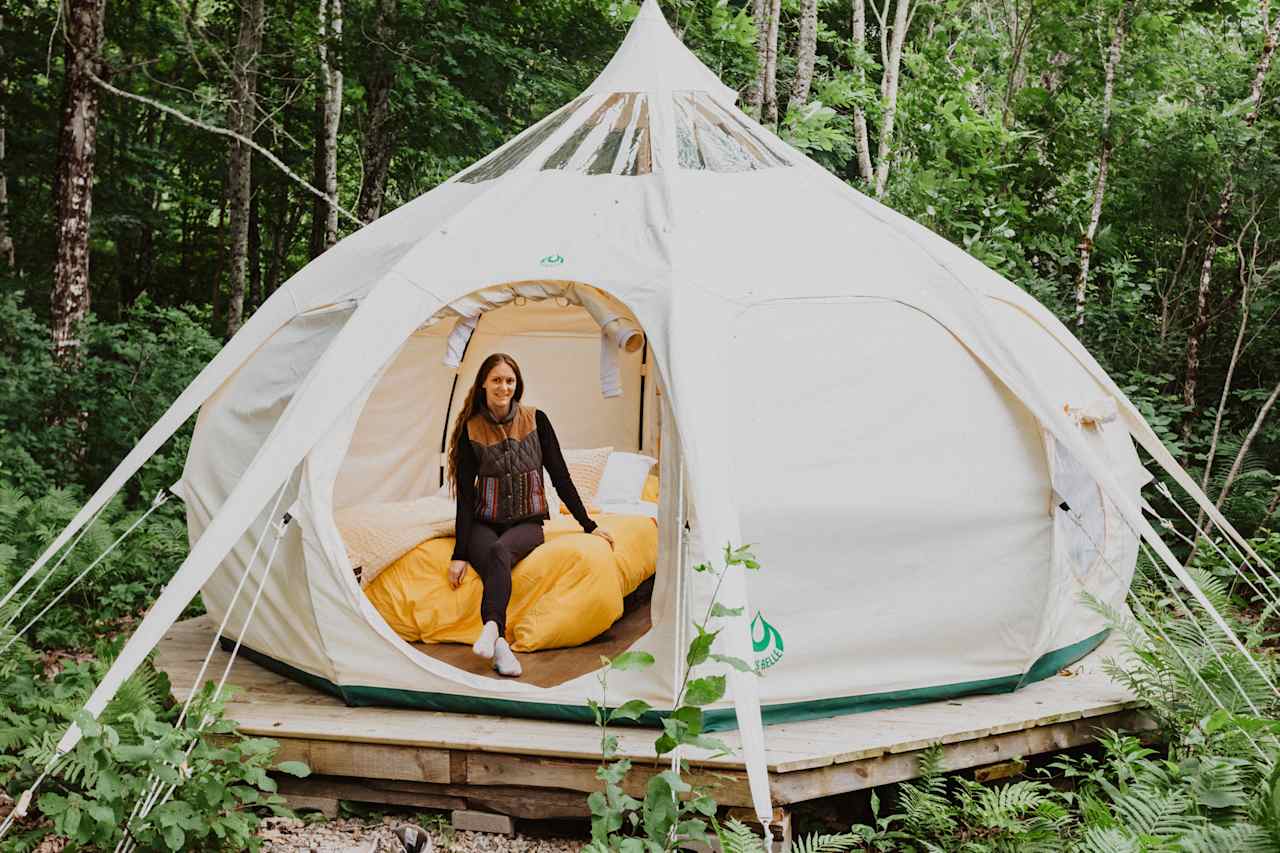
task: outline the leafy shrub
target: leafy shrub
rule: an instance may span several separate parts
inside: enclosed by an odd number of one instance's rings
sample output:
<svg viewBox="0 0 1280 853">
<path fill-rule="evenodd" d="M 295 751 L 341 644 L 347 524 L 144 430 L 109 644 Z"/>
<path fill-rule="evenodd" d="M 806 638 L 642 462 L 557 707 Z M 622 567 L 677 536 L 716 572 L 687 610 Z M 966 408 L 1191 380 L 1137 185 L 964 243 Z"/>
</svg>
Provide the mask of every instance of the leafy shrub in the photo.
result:
<svg viewBox="0 0 1280 853">
<path fill-rule="evenodd" d="M 20 642 L 0 661 L 0 786 L 15 798 L 33 783 L 48 760 L 59 737 L 74 717 L 86 736 L 43 783 L 33 810 L 5 842 L 5 850 L 28 851 L 52 832 L 84 846 L 107 850 L 130 834 L 142 850 L 188 850 L 257 849 L 259 843 L 253 836 L 259 813 L 288 814 L 267 771 L 278 746 L 274 741 L 234 735 L 235 723 L 223 717 L 224 696 L 215 701 L 209 684 L 193 703 L 187 719 L 178 726 L 178 709 L 171 703 L 168 679 L 146 663 L 127 681 L 97 721 L 77 713 L 118 652 L 119 643 L 101 643 L 88 660 L 68 662 L 58 673 L 47 677 L 40 657 Z M 163 784 L 176 786 L 170 799 L 163 801 L 144 818 L 127 819 L 147 790 L 153 774 Z M 308 773 L 306 766 L 289 761 L 274 769 L 299 775 Z"/>
<path fill-rule="evenodd" d="M 7 365 L 0 377 L 0 476 L 31 497 L 59 489 L 78 490 L 96 488 L 220 348 L 220 342 L 205 331 L 201 314 L 196 309 L 160 308 L 143 296 L 130 308 L 123 323 L 100 323 L 91 314 L 84 325 L 82 358 L 77 368 L 62 370 L 53 363 L 46 325 L 29 309 L 22 306 L 20 293 L 0 295 L 0 359 Z M 179 478 L 190 434 L 185 430 L 168 448 L 150 461 L 128 495 L 133 502 L 150 496 Z"/>
<path fill-rule="evenodd" d="M 69 584 L 113 544 L 145 510 L 125 510 L 125 498 L 117 496 L 88 527 L 82 539 L 58 566 L 61 555 L 50 562 L 42 586 L 38 579 L 27 585 L 0 614 L 0 626 L 16 615 L 15 631 L 51 604 L 51 608 L 30 630 L 27 639 L 40 648 L 82 649 L 91 647 L 98 636 L 128 628 L 142 610 L 153 600 L 185 556 L 187 549 L 185 521 L 180 504 L 173 500 L 152 514 L 68 592 Z M 68 489 L 56 489 L 32 498 L 0 480 L 0 589 L 8 590 L 81 507 L 79 493 Z M 34 592 L 34 596 L 18 616 L 17 609 Z"/>
</svg>

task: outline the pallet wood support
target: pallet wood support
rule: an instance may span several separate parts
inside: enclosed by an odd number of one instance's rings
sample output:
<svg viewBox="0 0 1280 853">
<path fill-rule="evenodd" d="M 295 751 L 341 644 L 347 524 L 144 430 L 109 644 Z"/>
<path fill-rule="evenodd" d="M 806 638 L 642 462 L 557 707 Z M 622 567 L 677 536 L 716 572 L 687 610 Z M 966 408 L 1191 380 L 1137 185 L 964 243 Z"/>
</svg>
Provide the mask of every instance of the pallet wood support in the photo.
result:
<svg viewBox="0 0 1280 853">
<path fill-rule="evenodd" d="M 450 810 L 487 812 L 519 819 L 587 817 L 586 794 L 598 790 L 599 734 L 593 725 L 381 708 L 348 708 L 334 698 L 273 674 L 245 660 L 236 661 L 229 681 L 241 689 L 226 709 L 244 734 L 273 738 L 281 745 L 277 761 L 301 760 L 312 769 L 308 779 L 280 778 L 285 798 L 342 799 Z M 1119 651 L 1110 643 L 1066 672 L 1010 694 L 981 696 L 826 719 L 771 725 L 766 729 L 767 761 L 774 804 L 782 809 L 806 801 L 917 778 L 921 751 L 941 743 L 946 770 L 1000 767 L 1002 763 L 1090 744 L 1104 728 L 1139 733 L 1154 727 L 1133 696 L 1103 673 L 1101 662 Z M 177 624 L 157 648 L 156 665 L 169 673 L 178 701 L 187 697 L 213 628 L 205 616 Z M 745 768 L 739 756 L 689 750 L 691 781 L 712 786 L 717 801 L 726 808 L 751 806 Z M 653 755 L 654 730 L 619 727 L 619 753 L 634 763 L 625 790 L 642 798 L 648 778 L 669 766 Z M 226 660 L 220 651 L 212 671 L 220 671 Z M 735 746 L 736 732 L 726 732 L 723 740 Z"/>
</svg>

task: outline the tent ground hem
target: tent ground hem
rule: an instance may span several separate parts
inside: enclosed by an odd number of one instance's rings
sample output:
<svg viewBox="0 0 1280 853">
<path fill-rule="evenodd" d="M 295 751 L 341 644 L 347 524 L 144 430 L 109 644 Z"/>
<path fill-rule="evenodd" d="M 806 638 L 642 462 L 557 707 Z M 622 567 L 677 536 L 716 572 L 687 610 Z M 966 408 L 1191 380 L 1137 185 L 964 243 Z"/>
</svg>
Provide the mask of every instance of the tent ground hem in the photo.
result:
<svg viewBox="0 0 1280 853">
<path fill-rule="evenodd" d="M 1096 649 L 1108 636 L 1110 629 L 1105 629 L 1081 641 L 1049 652 L 1036 660 L 1026 673 L 989 679 L 878 693 L 762 706 L 762 715 L 765 725 L 777 724 L 896 708 L 975 695 L 1008 693 L 1052 676 Z M 710 731 L 732 729 L 734 724 L 725 725 L 719 720 L 720 715 L 733 716 L 733 710 L 708 712 L 705 728 Z"/>
<path fill-rule="evenodd" d="M 1038 658 L 1026 672 L 996 678 L 886 692 L 761 706 L 765 725 L 874 711 L 952 699 L 968 695 L 1007 693 L 1049 677 L 1089 654 L 1107 638 L 1110 629 L 1105 629 L 1081 641 L 1049 652 Z M 593 711 L 585 705 L 540 702 L 357 685 L 340 685 L 241 645 L 240 654 L 267 669 L 334 696 L 353 707 L 391 707 L 442 712 L 521 717 L 580 723 L 594 723 Z M 738 722 L 733 708 L 706 710 L 703 729 L 708 732 L 736 730 Z M 635 721 L 617 721 L 621 724 L 660 728 L 669 711 L 652 710 Z M 229 650 L 234 641 L 221 637 L 222 648 Z"/>
</svg>

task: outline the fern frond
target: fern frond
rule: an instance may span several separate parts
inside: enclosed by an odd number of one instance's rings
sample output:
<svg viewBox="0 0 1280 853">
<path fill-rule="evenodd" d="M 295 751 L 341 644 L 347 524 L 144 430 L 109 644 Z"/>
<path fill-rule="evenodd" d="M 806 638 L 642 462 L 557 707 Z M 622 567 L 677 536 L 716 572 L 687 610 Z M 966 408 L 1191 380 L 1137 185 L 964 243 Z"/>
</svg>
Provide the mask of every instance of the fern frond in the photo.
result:
<svg viewBox="0 0 1280 853">
<path fill-rule="evenodd" d="M 1187 853 L 1223 853 L 1227 851 L 1234 853 L 1274 853 L 1275 843 L 1270 834 L 1262 828 L 1249 823 L 1239 823 L 1224 827 L 1207 823 L 1190 831 L 1180 839 L 1178 849 Z"/>
<path fill-rule="evenodd" d="M 714 827 L 722 849 L 726 853 L 767 853 L 764 840 L 749 827 L 737 819 L 730 819 L 725 825 L 715 824 Z"/>
<path fill-rule="evenodd" d="M 1145 853 L 1149 848 L 1139 839 L 1120 827 L 1088 827 L 1082 835 L 1078 849 L 1079 853 Z"/>
<path fill-rule="evenodd" d="M 791 849 L 795 853 L 844 853 L 848 851 L 861 848 L 863 842 L 857 835 L 850 833 L 811 835 L 793 841 Z"/>
</svg>

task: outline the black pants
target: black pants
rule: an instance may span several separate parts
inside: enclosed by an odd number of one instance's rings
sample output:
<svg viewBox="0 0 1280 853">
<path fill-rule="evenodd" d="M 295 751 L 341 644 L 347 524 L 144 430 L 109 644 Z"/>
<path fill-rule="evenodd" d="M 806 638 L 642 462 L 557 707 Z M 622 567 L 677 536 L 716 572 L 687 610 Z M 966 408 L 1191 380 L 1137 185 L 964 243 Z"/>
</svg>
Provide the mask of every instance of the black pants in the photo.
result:
<svg viewBox="0 0 1280 853">
<path fill-rule="evenodd" d="M 536 519 L 507 526 L 492 526 L 477 521 L 473 524 L 468 545 L 468 561 L 480 576 L 483 586 L 481 609 L 482 624 L 496 621 L 500 636 L 505 636 L 507 611 L 512 589 L 511 575 L 513 566 L 544 542 L 542 520 Z"/>
</svg>

